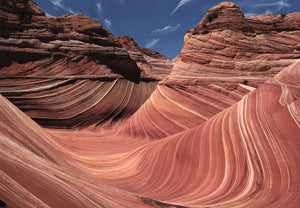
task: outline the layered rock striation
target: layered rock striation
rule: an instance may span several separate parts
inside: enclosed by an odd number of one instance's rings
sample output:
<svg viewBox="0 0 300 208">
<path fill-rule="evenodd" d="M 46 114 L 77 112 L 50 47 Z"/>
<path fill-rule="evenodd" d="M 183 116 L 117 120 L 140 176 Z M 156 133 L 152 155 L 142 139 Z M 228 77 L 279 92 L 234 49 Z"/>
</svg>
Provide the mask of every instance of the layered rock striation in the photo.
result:
<svg viewBox="0 0 300 208">
<path fill-rule="evenodd" d="M 98 22 L 82 15 L 55 17 L 45 17 L 43 11 L 30 0 L 8 0 L 0 2 L 0 159 L 0 206 L 13 207 L 154 207 L 259 207 L 297 207 L 300 202 L 299 182 L 300 122 L 300 106 L 299 13 L 283 15 L 268 15 L 246 18 L 235 4 L 226 2 L 212 8 L 196 28 L 187 33 L 183 50 L 174 62 L 153 52 L 140 48 L 132 39 L 125 37 L 115 37 Z"/>
<path fill-rule="evenodd" d="M 284 67 L 289 65 L 296 59 L 300 57 L 299 42 L 300 14 L 298 13 L 275 15 L 264 15 L 246 18 L 242 12 L 236 4 L 227 2 L 223 2 L 217 6 L 211 8 L 196 28 L 189 30 L 184 39 L 185 43 L 176 63 L 176 70 L 173 70 L 172 75 L 197 76 L 199 73 L 203 75 L 215 73 L 227 75 L 233 74 L 242 75 L 252 75 L 273 76 L 277 73 Z"/>
<path fill-rule="evenodd" d="M 134 51 L 141 52 L 151 57 L 159 59 L 168 59 L 157 51 L 153 51 L 147 48 L 141 47 L 139 47 L 137 43 L 131 38 L 127 36 L 121 36 L 123 37 L 117 36 L 116 37 L 125 49 Z"/>
<path fill-rule="evenodd" d="M 231 106 L 284 68 L 300 58 L 299 46 L 300 42 L 300 14 L 296 13 L 284 15 L 268 15 L 246 18 L 237 5 L 233 3 L 225 2 L 211 8 L 196 28 L 189 30 L 184 39 L 184 45 L 182 51 L 176 59 L 171 73 L 161 82 L 148 100 L 119 130 L 120 135 L 130 135 L 140 138 L 162 138 L 191 128 L 207 120 L 217 113 Z M 144 122 L 136 122 L 141 120 Z"/>
<path fill-rule="evenodd" d="M 287 68 L 252 92 L 245 96 L 242 100 L 212 117 L 200 125 L 181 133 L 172 135 L 156 142 L 132 142 L 121 137 L 103 138 L 94 134 L 80 133 L 75 137 L 65 132 L 46 131 L 8 101 L 1 96 L 0 109 L 1 120 L 0 153 L 1 169 L 0 192 L 1 199 L 11 207 L 38 206 L 42 207 L 65 206 L 80 207 L 84 206 L 95 207 L 177 207 L 200 207 L 204 206 L 235 207 L 296 207 L 299 203 L 299 145 L 298 136 L 300 132 L 299 96 L 300 62 L 298 61 Z"/>
<path fill-rule="evenodd" d="M 165 66 L 168 70 L 173 65 L 164 60 L 149 57 L 150 49 L 146 50 L 148 55 L 141 50 L 128 49 L 123 47 L 119 39 L 115 37 L 98 22 L 81 14 L 72 16 L 68 15 L 57 17 L 46 17 L 41 9 L 31 0 L 12 1 L 1 1 L 0 15 L 2 24 L 0 28 L 0 76 L 1 80 L 0 87 L 0 92 L 30 116 L 40 123 L 47 126 L 68 127 L 88 126 L 92 124 L 97 125 L 118 123 L 133 114 L 145 101 L 155 88 L 157 82 L 163 78 L 155 72 L 155 68 L 159 70 Z M 114 103 L 113 107 L 110 103 Z"/>
</svg>

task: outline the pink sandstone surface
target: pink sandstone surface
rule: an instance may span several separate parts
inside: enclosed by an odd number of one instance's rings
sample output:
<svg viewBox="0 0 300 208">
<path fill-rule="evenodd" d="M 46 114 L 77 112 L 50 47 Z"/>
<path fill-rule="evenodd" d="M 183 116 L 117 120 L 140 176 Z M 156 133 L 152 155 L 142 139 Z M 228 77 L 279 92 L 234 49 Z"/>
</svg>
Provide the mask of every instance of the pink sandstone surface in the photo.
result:
<svg viewBox="0 0 300 208">
<path fill-rule="evenodd" d="M 184 45 L 182 51 L 176 59 L 171 73 L 160 83 L 147 101 L 119 130 L 120 134 L 124 134 L 142 138 L 160 138 L 189 129 L 207 120 L 217 113 L 232 105 L 248 93 L 273 76 L 285 67 L 291 64 L 300 58 L 300 13 L 296 13 L 284 15 L 264 15 L 256 17 L 245 18 L 238 6 L 232 3 L 225 2 L 215 7 L 211 8 L 196 28 L 189 30 L 184 39 Z M 142 119 L 144 122 L 135 122 Z"/>
<path fill-rule="evenodd" d="M 0 2 L 0 196 L 0 204 L 10 208 L 21 207 L 231 207 L 297 207 L 300 203 L 300 135 L 300 13 L 281 15 L 268 15 L 246 18 L 235 3 L 224 2 L 211 9 L 196 28 L 189 30 L 184 39 L 184 47 L 174 63 L 155 52 L 141 48 L 130 37 L 115 37 L 98 22 L 80 14 L 57 17 L 45 17 L 44 13 L 32 0 L 9 0 Z"/>
</svg>

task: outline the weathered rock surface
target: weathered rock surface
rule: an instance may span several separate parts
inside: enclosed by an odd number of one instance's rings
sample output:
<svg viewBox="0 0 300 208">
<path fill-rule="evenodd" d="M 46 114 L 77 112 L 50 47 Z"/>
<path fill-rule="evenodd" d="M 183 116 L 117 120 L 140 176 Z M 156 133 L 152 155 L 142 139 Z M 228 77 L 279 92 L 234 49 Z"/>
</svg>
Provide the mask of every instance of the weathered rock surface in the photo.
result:
<svg viewBox="0 0 300 208">
<path fill-rule="evenodd" d="M 37 206 L 66 207 L 80 207 L 84 206 L 95 207 L 143 207 L 154 206 L 169 207 L 173 206 L 190 207 L 212 206 L 227 207 L 297 207 L 300 201 L 299 194 L 299 170 L 300 99 L 299 94 L 300 62 L 298 61 L 252 92 L 245 96 L 242 100 L 194 128 L 155 142 L 133 142 L 128 138 L 114 136 L 103 138 L 91 133 L 48 130 L 49 134 L 7 100 L 0 95 L 0 114 L 1 118 L 0 154 L 1 168 L 0 193 L 1 199 L 11 207 Z"/>
<path fill-rule="evenodd" d="M 119 135 L 131 135 L 141 139 L 148 138 L 162 138 L 191 128 L 207 120 L 217 113 L 229 107 L 238 101 L 245 95 L 272 77 L 285 67 L 291 64 L 300 58 L 300 13 L 296 13 L 284 15 L 264 15 L 256 17 L 246 18 L 235 3 L 224 2 L 215 7 L 211 8 L 195 29 L 189 30 L 185 37 L 184 46 L 180 54 L 175 60 L 175 64 L 169 76 L 165 78 L 147 101 L 119 130 Z M 144 122 L 136 122 L 141 120 Z"/>
<path fill-rule="evenodd" d="M 87 126 L 92 124 L 97 125 L 117 123 L 129 117 L 142 105 L 156 87 L 156 83 L 169 73 L 172 66 L 168 61 L 149 57 L 141 51 L 130 50 L 123 48 L 118 38 L 116 38 L 97 21 L 83 15 L 79 14 L 73 16 L 67 15 L 59 17 L 46 17 L 41 9 L 32 0 L 23 0 L 21 1 L 1 1 L 0 15 L 2 24 L 0 28 L 0 92 L 30 116 L 43 125 L 61 127 Z M 166 73 L 157 74 L 165 65 Z"/>
<path fill-rule="evenodd" d="M 240 75 L 252 75 L 273 76 L 284 67 L 290 65 L 295 59 L 300 58 L 299 42 L 300 36 L 300 13 L 296 13 L 284 15 L 264 15 L 256 17 L 245 18 L 243 14 L 237 5 L 232 3 L 224 2 L 215 7 L 211 8 L 196 28 L 189 30 L 184 39 L 185 41 L 182 51 L 177 59 L 175 68 L 172 73 L 173 76 L 197 76 L 200 74 L 209 74 L 213 73 L 224 74 L 223 77 L 229 74 Z"/>
<path fill-rule="evenodd" d="M 150 49 L 142 47 L 139 47 L 137 43 L 131 38 L 127 36 L 121 36 L 123 37 L 116 36 L 116 40 L 117 38 L 125 50 L 126 49 L 132 51 L 140 52 L 145 55 L 147 55 L 143 57 L 151 64 L 152 70 L 153 71 L 161 77 L 164 78 L 169 75 L 172 69 L 174 64 L 172 60 L 167 58 L 158 52 L 150 50 Z"/>
<path fill-rule="evenodd" d="M 117 36 L 116 37 L 125 49 L 134 51 L 143 53 L 144 54 L 154 58 L 161 59 L 168 59 L 157 51 L 153 51 L 147 48 L 141 47 L 139 47 L 137 43 L 131 38 L 127 36 L 121 36 L 123 37 Z"/>
<path fill-rule="evenodd" d="M 300 60 L 290 66 L 249 94 L 237 103 L 217 114 L 200 125 L 183 132 L 146 145 L 134 152 L 131 159 L 128 163 L 133 164 L 137 171 L 132 173 L 132 169 L 120 180 L 114 184 L 129 182 L 130 189 L 154 199 L 186 207 L 268 207 L 296 207 L 300 200 L 298 196 L 299 176 L 299 159 L 300 111 L 300 82 Z M 125 166 L 122 172 L 126 173 Z"/>
<path fill-rule="evenodd" d="M 185 38 L 185 45 L 169 75 L 173 63 L 168 59 L 156 57 L 154 53 L 143 52 L 129 37 L 124 42 L 115 37 L 99 23 L 82 15 L 55 17 L 47 18 L 32 0 L 9 0 L 0 2 L 0 69 L 0 205 L 4 204 L 8 207 L 159 207 L 283 207 L 294 208 L 300 204 L 299 180 L 300 168 L 300 104 L 299 13 L 283 15 L 268 15 L 245 18 L 236 4 L 226 2 L 212 8 L 195 29 L 189 31 Z"/>
</svg>

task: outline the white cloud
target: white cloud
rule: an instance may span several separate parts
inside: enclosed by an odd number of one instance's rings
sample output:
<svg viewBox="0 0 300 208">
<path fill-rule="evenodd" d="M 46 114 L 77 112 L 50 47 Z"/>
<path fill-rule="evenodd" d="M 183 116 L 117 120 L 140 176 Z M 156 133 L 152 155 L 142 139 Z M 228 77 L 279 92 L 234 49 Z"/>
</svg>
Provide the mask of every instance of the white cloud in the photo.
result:
<svg viewBox="0 0 300 208">
<path fill-rule="evenodd" d="M 45 15 L 48 17 L 52 17 L 53 15 L 47 12 L 45 12 Z"/>
<path fill-rule="evenodd" d="M 252 12 L 248 13 L 244 13 L 245 18 L 246 17 L 257 16 L 260 14 L 256 13 L 250 13 Z"/>
<path fill-rule="evenodd" d="M 107 29 L 111 30 L 112 23 L 109 19 L 105 17 L 105 13 L 100 0 L 98 0 L 98 2 L 96 4 L 96 10 L 99 16 L 99 17 L 95 19 L 98 20 L 98 21 L 103 23 L 103 24 Z"/>
<path fill-rule="evenodd" d="M 272 14 L 273 13 L 272 10 L 267 10 L 266 9 L 265 14 Z"/>
<path fill-rule="evenodd" d="M 102 15 L 103 11 L 102 7 L 100 2 L 98 2 L 97 4 L 96 2 L 96 7 L 98 15 Z"/>
<path fill-rule="evenodd" d="M 255 3 L 249 6 L 255 8 L 255 11 L 259 10 L 259 12 L 249 12 L 244 13 L 245 18 L 246 17 L 262 15 L 267 14 L 272 14 L 275 12 L 280 10 L 284 7 L 291 7 L 291 4 L 287 1 L 289 0 L 279 0 L 274 2 L 270 2 L 270 0 L 261 0 L 260 3 Z M 251 10 L 253 11 L 253 9 Z M 259 7 L 261 8 L 258 8 Z M 264 8 L 265 7 L 267 8 Z"/>
<path fill-rule="evenodd" d="M 69 8 L 66 8 L 63 4 L 63 0 L 50 0 L 51 2 L 55 7 L 57 9 L 59 8 L 64 10 L 68 12 L 73 15 L 74 15 L 79 12 L 75 12 L 73 9 Z M 48 13 L 50 17 L 51 15 L 52 17 L 52 15 Z M 46 15 L 48 16 L 47 13 Z"/>
<path fill-rule="evenodd" d="M 70 14 L 74 15 L 78 13 L 76 12 L 70 8 L 67 9 L 67 10 Z"/>
<path fill-rule="evenodd" d="M 193 1 L 191 0 L 180 0 L 180 1 L 176 7 L 172 12 L 172 15 L 181 7 L 189 2 Z"/>
<path fill-rule="evenodd" d="M 176 30 L 180 27 L 180 24 L 175 25 L 177 26 L 171 26 L 169 25 L 164 27 L 160 29 L 156 29 L 152 32 L 155 33 L 170 32 L 172 32 Z"/>
<path fill-rule="evenodd" d="M 272 2 L 268 3 L 259 3 L 254 5 L 254 6 L 263 7 L 275 6 L 278 7 L 278 11 L 279 10 L 283 7 L 288 7 L 292 6 L 287 2 L 282 0 L 274 2 L 270 3 Z"/>
<path fill-rule="evenodd" d="M 58 8 L 65 9 L 65 8 L 62 3 L 62 0 L 51 0 L 51 3 Z"/>
<path fill-rule="evenodd" d="M 109 29 L 111 29 L 112 22 L 110 20 L 106 19 L 104 21 L 105 26 Z"/>
<path fill-rule="evenodd" d="M 153 39 L 152 41 L 148 42 L 147 43 L 145 47 L 147 48 L 151 48 L 155 46 L 159 41 L 159 39 Z"/>
</svg>

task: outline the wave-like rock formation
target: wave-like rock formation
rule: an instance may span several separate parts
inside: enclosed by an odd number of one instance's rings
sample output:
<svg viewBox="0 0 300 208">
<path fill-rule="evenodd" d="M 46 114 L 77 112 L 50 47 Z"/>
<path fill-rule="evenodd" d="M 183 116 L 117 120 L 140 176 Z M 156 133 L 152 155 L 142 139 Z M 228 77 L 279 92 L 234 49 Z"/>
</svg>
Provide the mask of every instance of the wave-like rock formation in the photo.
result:
<svg viewBox="0 0 300 208">
<path fill-rule="evenodd" d="M 300 93 L 300 62 L 298 61 L 258 88 L 244 97 L 237 103 L 214 116 L 205 122 L 191 129 L 144 146 L 132 153 L 135 172 L 133 174 L 125 167 L 124 173 L 126 178 L 115 183 L 130 183 L 130 190 L 167 203 L 180 205 L 186 207 L 297 207 L 299 202 L 299 163 L 300 105 L 299 97 Z"/>
<path fill-rule="evenodd" d="M 133 148 L 117 147 L 117 139 L 111 140 L 83 135 L 70 143 L 66 137 L 54 138 L 8 101 L 1 96 L 1 134 L 0 138 L 1 180 L 1 199 L 12 207 L 28 207 L 32 206 L 43 207 L 133 207 L 161 206 L 196 207 L 296 207 L 299 203 L 299 170 L 300 101 L 300 61 L 294 64 L 246 96 L 242 100 L 213 117 L 199 126 L 156 142 L 152 142 Z M 118 138 L 122 145 L 127 144 L 123 139 Z M 82 145 L 85 147 L 73 149 Z M 108 148 L 106 152 L 101 150 Z"/>
<path fill-rule="evenodd" d="M 98 22 L 81 14 L 56 17 L 45 17 L 44 13 L 32 0 L 7 0 L 0 3 L 0 207 L 18 208 L 31 207 L 226 207 L 286 207 L 294 208 L 300 204 L 300 136 L 300 40 L 299 13 L 283 15 L 268 15 L 246 18 L 235 4 L 226 2 L 210 9 L 198 26 L 187 33 L 183 49 L 175 62 L 147 49 L 141 48 L 129 37 L 115 37 Z"/>
<path fill-rule="evenodd" d="M 80 127 L 92 125 L 105 125 L 110 126 L 128 118 L 144 103 L 154 90 L 158 81 L 168 74 L 173 64 L 165 59 L 149 57 L 150 49 L 147 50 L 147 55 L 141 50 L 123 48 L 119 39 L 115 37 L 98 22 L 81 14 L 72 16 L 68 15 L 57 17 L 45 17 L 43 12 L 34 2 L 26 0 L 18 1 L 9 0 L 1 3 L 1 10 L 0 45 L 0 92 L 31 117 L 45 126 L 68 127 Z M 161 68 L 166 68 L 165 72 L 160 74 L 154 71 L 161 71 Z"/>
<path fill-rule="evenodd" d="M 164 78 L 168 75 L 169 75 L 174 64 L 172 60 L 167 58 L 158 52 L 157 51 L 153 51 L 147 48 L 141 47 L 139 47 L 137 43 L 131 38 L 127 36 L 121 36 L 123 37 L 116 36 L 115 38 L 119 40 L 119 41 L 125 49 L 133 51 L 140 52 L 146 55 L 145 58 L 150 64 L 151 62 L 152 69 L 156 74 L 160 75 L 160 77 Z"/>
<path fill-rule="evenodd" d="M 177 60 L 176 66 L 173 72 L 173 76 L 198 76 L 200 72 L 201 76 L 215 73 L 227 75 L 233 74 L 238 75 L 252 75 L 254 74 L 266 76 L 274 75 L 284 67 L 290 65 L 294 59 L 300 57 L 299 39 L 300 35 L 300 14 L 298 13 L 275 15 L 265 15 L 254 17 L 245 18 L 242 12 L 236 4 L 225 2 L 215 7 L 211 8 L 196 28 L 189 30 L 184 39 L 185 43 L 183 48 Z"/>
<path fill-rule="evenodd" d="M 184 45 L 180 55 L 176 58 L 174 66 L 169 76 L 165 78 L 144 105 L 140 108 L 138 112 L 119 129 L 119 133 L 140 138 L 162 138 L 186 130 L 199 124 L 238 101 L 246 94 L 254 89 L 300 57 L 300 13 L 296 13 L 284 15 L 264 15 L 256 17 L 245 18 L 238 6 L 234 3 L 224 2 L 215 7 L 211 8 L 196 28 L 189 30 L 184 39 Z"/>
</svg>

